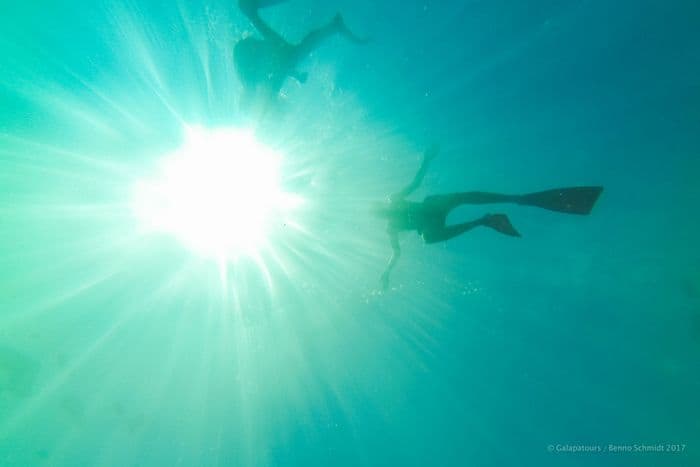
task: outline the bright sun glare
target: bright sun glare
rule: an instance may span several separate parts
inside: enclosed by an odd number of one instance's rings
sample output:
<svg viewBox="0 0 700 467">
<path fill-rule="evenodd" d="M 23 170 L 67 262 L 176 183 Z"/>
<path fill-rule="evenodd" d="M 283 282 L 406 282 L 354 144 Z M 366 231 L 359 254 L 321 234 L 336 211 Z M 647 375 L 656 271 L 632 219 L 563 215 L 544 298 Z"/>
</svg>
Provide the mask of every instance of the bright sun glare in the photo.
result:
<svg viewBox="0 0 700 467">
<path fill-rule="evenodd" d="M 234 128 L 210 129 L 187 126 L 184 145 L 163 159 L 156 177 L 136 183 L 134 198 L 134 208 L 139 218 L 148 228 L 173 235 L 188 247 L 201 255 L 219 259 L 234 259 L 242 254 L 253 255 L 265 246 L 270 228 L 284 223 L 291 209 L 298 205 L 300 199 L 289 193 L 285 193 L 280 186 L 280 154 L 256 140 L 251 131 Z"/>
</svg>

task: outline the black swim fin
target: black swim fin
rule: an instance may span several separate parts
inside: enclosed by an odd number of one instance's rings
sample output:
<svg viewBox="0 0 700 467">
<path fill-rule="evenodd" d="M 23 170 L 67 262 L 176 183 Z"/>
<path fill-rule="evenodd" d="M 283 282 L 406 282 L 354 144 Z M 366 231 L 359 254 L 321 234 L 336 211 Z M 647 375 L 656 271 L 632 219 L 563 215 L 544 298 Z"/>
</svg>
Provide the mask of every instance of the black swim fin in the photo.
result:
<svg viewBox="0 0 700 467">
<path fill-rule="evenodd" d="M 583 187 L 572 187 L 555 189 L 532 193 L 519 196 L 516 202 L 522 205 L 533 206 L 555 211 L 573 214 L 586 215 L 590 213 L 598 198 L 603 190 L 602 186 L 585 186 Z"/>
<path fill-rule="evenodd" d="M 521 237 L 520 233 L 514 228 L 509 219 L 505 214 L 486 214 L 481 220 L 482 225 L 489 227 L 497 231 L 506 235 L 517 237 Z"/>
</svg>

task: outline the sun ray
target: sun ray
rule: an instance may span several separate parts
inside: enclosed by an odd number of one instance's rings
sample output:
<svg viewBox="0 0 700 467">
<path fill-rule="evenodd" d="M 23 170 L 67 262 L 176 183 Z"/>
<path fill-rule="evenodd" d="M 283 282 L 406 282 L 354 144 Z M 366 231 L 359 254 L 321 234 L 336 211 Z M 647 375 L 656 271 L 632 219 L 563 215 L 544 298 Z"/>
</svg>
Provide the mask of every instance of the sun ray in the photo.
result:
<svg viewBox="0 0 700 467">
<path fill-rule="evenodd" d="M 300 203 L 298 198 L 282 191 L 279 185 L 279 155 L 257 142 L 250 131 L 234 129 L 207 130 L 191 127 L 186 130 L 185 141 L 180 149 L 163 160 L 159 174 L 154 179 L 137 183 L 134 195 L 134 209 L 146 227 L 172 234 L 194 251 L 208 257 L 234 259 L 243 253 L 254 257 L 258 250 L 265 248 L 267 230 L 279 217 Z"/>
</svg>

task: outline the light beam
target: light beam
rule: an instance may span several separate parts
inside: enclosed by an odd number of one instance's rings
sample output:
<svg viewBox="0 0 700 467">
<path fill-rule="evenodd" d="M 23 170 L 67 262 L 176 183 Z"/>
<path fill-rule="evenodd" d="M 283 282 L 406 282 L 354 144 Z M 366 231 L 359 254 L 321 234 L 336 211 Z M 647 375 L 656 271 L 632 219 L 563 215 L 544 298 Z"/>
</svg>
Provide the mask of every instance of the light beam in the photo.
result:
<svg viewBox="0 0 700 467">
<path fill-rule="evenodd" d="M 235 259 L 241 255 L 255 255 L 265 248 L 270 229 L 282 225 L 290 211 L 300 203 L 300 197 L 282 190 L 280 183 L 280 171 L 281 155 L 256 139 L 251 131 L 235 128 L 209 129 L 198 127 L 186 127 L 184 143 L 179 149 L 164 158 L 155 177 L 140 181 L 134 186 L 133 207 L 142 224 L 152 230 L 172 234 L 186 246 L 198 254 L 219 260 Z"/>
</svg>

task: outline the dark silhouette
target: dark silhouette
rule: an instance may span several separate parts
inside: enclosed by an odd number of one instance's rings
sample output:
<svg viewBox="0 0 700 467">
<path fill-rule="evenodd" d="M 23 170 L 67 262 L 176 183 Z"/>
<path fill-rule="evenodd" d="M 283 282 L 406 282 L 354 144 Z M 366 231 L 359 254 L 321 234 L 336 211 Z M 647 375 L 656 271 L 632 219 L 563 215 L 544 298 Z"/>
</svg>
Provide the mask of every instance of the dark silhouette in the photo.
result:
<svg viewBox="0 0 700 467">
<path fill-rule="evenodd" d="M 411 183 L 402 190 L 390 196 L 388 202 L 375 209 L 376 214 L 388 221 L 387 231 L 389 235 L 393 253 L 387 267 L 382 276 L 382 283 L 385 290 L 388 286 L 389 276 L 401 253 L 398 236 L 399 232 L 415 230 L 429 244 L 448 240 L 479 226 L 485 226 L 509 236 L 520 237 L 519 233 L 513 226 L 505 214 L 488 214 L 478 219 L 453 225 L 446 225 L 446 217 L 452 209 L 464 204 L 511 203 L 538 207 L 550 210 L 572 214 L 588 215 L 604 188 L 598 186 L 562 188 L 521 195 L 509 195 L 485 192 L 465 192 L 428 196 L 421 202 L 412 202 L 404 199 L 419 187 L 431 161 L 439 153 L 436 145 L 426 151 L 420 168 Z"/>
<path fill-rule="evenodd" d="M 263 37 L 262 39 L 248 37 L 235 44 L 234 51 L 234 61 L 238 75 L 244 87 L 243 105 L 249 105 L 254 97 L 258 97 L 267 102 L 276 99 L 286 79 L 292 77 L 303 83 L 307 78 L 307 73 L 298 71 L 297 65 L 325 40 L 338 33 L 355 43 L 361 43 L 365 41 L 354 35 L 345 25 L 341 15 L 337 14 L 329 24 L 308 33 L 299 44 L 293 45 L 287 41 L 260 18 L 258 9 L 281 3 L 287 0 L 239 0 L 239 7 Z"/>
</svg>

